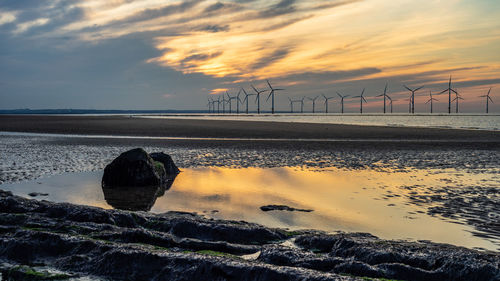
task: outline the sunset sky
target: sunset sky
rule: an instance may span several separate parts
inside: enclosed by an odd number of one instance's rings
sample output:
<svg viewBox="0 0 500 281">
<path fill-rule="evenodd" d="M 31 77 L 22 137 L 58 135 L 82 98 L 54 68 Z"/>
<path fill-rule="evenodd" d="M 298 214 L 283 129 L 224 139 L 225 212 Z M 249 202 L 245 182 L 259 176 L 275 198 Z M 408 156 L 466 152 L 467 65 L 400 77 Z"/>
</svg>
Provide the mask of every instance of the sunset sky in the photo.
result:
<svg viewBox="0 0 500 281">
<path fill-rule="evenodd" d="M 484 96 L 492 86 L 491 96 L 495 103 L 490 106 L 490 112 L 500 113 L 500 0 L 344 0 L 318 1 L 282 0 L 278 1 L 248 0 L 219 1 L 205 0 L 174 1 L 170 0 L 65 0 L 0 0 L 0 109 L 29 108 L 150 109 L 204 109 L 209 96 L 226 91 L 234 94 L 241 86 L 250 91 L 250 84 L 263 89 L 267 78 L 275 85 L 286 89 L 277 96 L 277 110 L 289 110 L 288 96 L 294 99 L 324 94 L 332 97 L 337 91 L 355 97 L 366 87 L 366 112 L 382 112 L 382 99 L 374 96 L 382 93 L 386 82 L 389 86 L 389 94 L 394 100 L 394 111 L 407 112 L 409 92 L 405 91 L 403 84 L 413 87 L 425 85 L 416 98 L 416 111 L 426 113 L 429 91 L 437 93 L 446 88 L 449 76 L 453 76 L 453 87 L 459 91 L 464 99 L 461 105 L 462 112 L 484 112 Z M 447 96 L 439 94 L 435 111 L 447 111 Z M 359 99 L 348 99 L 345 104 L 348 112 L 358 112 Z M 332 110 L 338 111 L 338 98 L 329 105 Z M 271 105 L 264 103 L 262 107 L 268 111 Z M 318 103 L 319 111 L 324 106 Z"/>
</svg>

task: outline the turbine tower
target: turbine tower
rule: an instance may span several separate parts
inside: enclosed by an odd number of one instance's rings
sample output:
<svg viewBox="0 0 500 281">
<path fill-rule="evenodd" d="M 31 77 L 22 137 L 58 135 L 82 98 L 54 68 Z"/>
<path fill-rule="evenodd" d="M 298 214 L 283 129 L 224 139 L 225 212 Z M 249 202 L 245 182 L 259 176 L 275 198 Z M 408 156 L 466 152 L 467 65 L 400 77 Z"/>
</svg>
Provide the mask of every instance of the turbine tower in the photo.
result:
<svg viewBox="0 0 500 281">
<path fill-rule="evenodd" d="M 329 100 L 335 98 L 333 97 L 326 97 L 323 93 L 322 95 L 325 100 L 325 112 L 327 115 L 328 111 L 328 102 Z"/>
<path fill-rule="evenodd" d="M 390 110 L 391 115 L 393 112 L 393 101 L 391 97 L 387 95 L 388 100 L 389 98 Z"/>
<path fill-rule="evenodd" d="M 465 100 L 457 93 L 459 92 L 454 92 L 456 93 L 456 97 L 451 101 L 455 101 L 456 103 L 456 114 L 460 113 L 459 112 L 459 100 Z"/>
<path fill-rule="evenodd" d="M 212 112 L 213 110 L 213 106 L 214 104 L 212 99 L 210 98 L 208 98 L 208 104 L 207 102 L 208 109 L 208 113 L 214 113 Z"/>
<path fill-rule="evenodd" d="M 266 91 L 267 90 L 258 90 L 252 85 L 251 85 L 253 89 L 256 93 L 257 110 L 257 113 L 260 114 L 260 94 Z"/>
<path fill-rule="evenodd" d="M 414 114 L 415 104 L 415 92 L 423 88 L 424 86 L 419 87 L 415 89 L 412 89 L 408 87 L 405 85 L 403 85 L 407 90 L 411 92 L 411 98 L 410 96 L 411 102 L 411 113 Z"/>
<path fill-rule="evenodd" d="M 269 95 L 266 100 L 267 102 L 271 96 L 272 98 L 272 102 L 271 113 L 274 114 L 275 110 L 275 102 L 274 104 L 275 98 L 275 91 L 285 90 L 283 89 L 277 89 L 273 88 L 269 81 L 270 80 L 266 80 L 268 85 L 269 85 L 270 91 Z"/>
<path fill-rule="evenodd" d="M 430 112 L 432 115 L 433 111 L 433 101 L 438 101 L 437 99 L 433 98 L 432 93 L 433 92 L 429 91 L 429 97 L 430 97 L 428 101 L 427 100 L 426 104 L 429 103 L 430 103 Z"/>
<path fill-rule="evenodd" d="M 386 83 L 385 87 L 384 92 L 383 94 L 376 96 L 379 97 L 383 96 L 384 97 L 384 101 L 383 112 L 385 115 L 386 111 L 386 98 L 388 97 L 387 94 L 387 90 L 388 84 Z"/>
<path fill-rule="evenodd" d="M 225 106 L 226 102 L 224 94 L 222 94 L 222 113 L 225 114 Z"/>
<path fill-rule="evenodd" d="M 308 97 L 307 99 L 311 100 L 312 102 L 313 107 L 312 108 L 312 112 L 314 115 L 315 111 L 315 103 L 316 99 L 320 96 L 317 96 L 313 98 Z"/>
<path fill-rule="evenodd" d="M 290 113 L 293 113 L 293 103 L 294 101 L 290 99 L 292 98 L 288 97 L 290 104 Z"/>
<path fill-rule="evenodd" d="M 302 99 L 297 101 L 301 103 L 301 113 L 303 113 L 304 105 L 304 101 L 305 97 L 302 97 Z"/>
<path fill-rule="evenodd" d="M 248 114 L 249 104 L 249 98 L 247 97 L 252 96 L 257 94 L 249 94 L 244 90 L 246 89 L 242 88 L 241 89 L 245 95 L 245 98 L 244 98 L 242 103 L 246 102 L 246 114 Z"/>
<path fill-rule="evenodd" d="M 229 106 L 229 114 L 233 113 L 232 112 L 232 99 L 236 98 L 235 97 L 231 97 L 227 91 L 226 92 L 227 98 L 228 96 L 227 102 Z"/>
<path fill-rule="evenodd" d="M 451 114 L 451 101 L 452 103 L 451 96 L 451 92 L 454 92 L 456 94 L 458 93 L 453 89 L 451 87 L 451 74 L 450 76 L 448 88 L 439 93 L 440 94 L 444 93 L 448 91 L 449 102 L 448 105 L 448 113 Z"/>
<path fill-rule="evenodd" d="M 218 96 L 218 98 L 216 102 L 217 102 L 217 113 L 220 114 L 220 96 Z"/>
<path fill-rule="evenodd" d="M 348 95 L 342 96 L 338 91 L 337 94 L 341 99 L 341 112 L 343 115 L 344 111 L 344 98 L 348 97 Z"/>
<path fill-rule="evenodd" d="M 492 88 L 490 88 L 487 94 L 488 95 L 483 95 L 479 97 L 485 97 L 486 99 L 486 114 L 490 113 L 489 112 L 489 102 L 490 100 L 492 104 L 493 102 L 493 101 L 490 96 L 490 93 Z"/>
<path fill-rule="evenodd" d="M 367 102 L 363 95 L 364 95 L 365 89 L 366 88 L 364 88 L 361 93 L 361 95 L 352 97 L 355 98 L 360 98 L 360 114 L 364 113 L 363 112 L 363 102 L 367 103 Z"/>
</svg>

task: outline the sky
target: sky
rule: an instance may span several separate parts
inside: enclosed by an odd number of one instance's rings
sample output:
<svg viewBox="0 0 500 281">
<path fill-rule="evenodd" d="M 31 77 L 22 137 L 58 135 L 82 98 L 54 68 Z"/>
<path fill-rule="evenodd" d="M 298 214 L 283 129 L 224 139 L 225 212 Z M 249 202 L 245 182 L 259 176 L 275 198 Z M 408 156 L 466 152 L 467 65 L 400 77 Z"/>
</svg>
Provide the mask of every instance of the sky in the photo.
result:
<svg viewBox="0 0 500 281">
<path fill-rule="evenodd" d="M 100 109 L 206 109 L 207 98 L 216 98 L 227 91 L 234 96 L 242 86 L 250 94 L 252 84 L 259 89 L 268 88 L 266 78 L 274 86 L 286 89 L 276 93 L 276 110 L 290 110 L 289 98 L 296 100 L 305 97 L 349 95 L 345 102 L 346 112 L 359 112 L 359 95 L 364 87 L 367 103 L 363 105 L 365 112 L 382 112 L 384 100 L 380 97 L 387 82 L 395 112 L 407 112 L 409 92 L 403 87 L 416 88 L 422 86 L 415 98 L 416 112 L 428 112 L 429 91 L 434 93 L 436 112 L 447 112 L 448 95 L 437 94 L 448 87 L 448 79 L 452 76 L 452 87 L 461 94 L 460 112 L 485 112 L 485 95 L 492 86 L 490 112 L 500 113 L 500 1 L 496 0 L 308 0 L 234 0 L 230 1 L 192 0 L 181 1 L 169 0 L 0 0 L 0 109 L 30 108 L 34 109 L 61 108 Z M 330 111 L 339 111 L 339 98 L 330 100 Z M 317 100 L 317 110 L 324 110 L 323 98 Z M 262 110 L 270 110 L 270 103 L 263 99 Z M 304 110 L 311 111 L 311 102 L 307 99 Z M 256 108 L 252 97 L 251 110 Z"/>
</svg>

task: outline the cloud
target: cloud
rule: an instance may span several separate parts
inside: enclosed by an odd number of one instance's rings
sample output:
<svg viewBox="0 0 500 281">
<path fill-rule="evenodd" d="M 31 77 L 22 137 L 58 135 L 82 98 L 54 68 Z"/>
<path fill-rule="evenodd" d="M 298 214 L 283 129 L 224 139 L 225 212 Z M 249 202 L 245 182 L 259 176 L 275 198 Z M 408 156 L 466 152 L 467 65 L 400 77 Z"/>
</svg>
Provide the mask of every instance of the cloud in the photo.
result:
<svg viewBox="0 0 500 281">
<path fill-rule="evenodd" d="M 15 34 L 17 34 L 25 32 L 30 29 L 35 27 L 42 26 L 48 23 L 50 19 L 46 18 L 40 18 L 35 20 L 21 23 L 19 24 L 17 24 L 16 28 L 14 31 Z"/>
<path fill-rule="evenodd" d="M 265 68 L 265 67 L 270 65 L 284 58 L 290 53 L 290 49 L 286 47 L 285 48 L 281 48 L 274 51 L 270 54 L 266 56 L 262 57 L 256 62 L 254 64 L 250 65 L 250 69 L 254 70 L 255 69 Z"/>
<path fill-rule="evenodd" d="M 402 92 L 400 85 L 404 83 L 442 88 L 451 72 L 459 87 L 468 88 L 497 83 L 500 72 L 500 60 L 497 49 L 500 42 L 500 26 L 498 10 L 480 3 L 466 5 L 464 1 L 415 1 L 359 0 L 232 0 L 174 0 L 170 1 L 146 0 L 86 1 L 82 0 L 52 1 L 28 0 L 24 1 L 4 0 L 0 12 L 0 66 L 2 89 L 7 84 L 9 93 L 23 92 L 28 87 L 35 92 L 37 87 L 62 96 L 68 80 L 75 84 L 80 79 L 87 82 L 83 87 L 97 93 L 109 92 L 115 99 L 119 91 L 126 93 L 130 103 L 150 100 L 150 105 L 155 106 L 154 97 L 163 102 L 165 92 L 178 94 L 168 102 L 175 105 L 190 104 L 210 89 L 238 88 L 236 84 L 263 83 L 265 78 L 287 87 L 291 94 L 315 94 L 335 88 L 347 92 L 359 92 L 360 86 L 379 90 L 388 80 L 392 90 Z M 136 95 L 151 95 L 149 99 L 135 97 L 128 88 L 137 90 Z M 72 91 L 80 91 L 71 86 Z"/>
<path fill-rule="evenodd" d="M 16 13 L 12 12 L 4 12 L 0 11 L 0 25 L 2 25 L 13 22 L 16 20 Z"/>
</svg>

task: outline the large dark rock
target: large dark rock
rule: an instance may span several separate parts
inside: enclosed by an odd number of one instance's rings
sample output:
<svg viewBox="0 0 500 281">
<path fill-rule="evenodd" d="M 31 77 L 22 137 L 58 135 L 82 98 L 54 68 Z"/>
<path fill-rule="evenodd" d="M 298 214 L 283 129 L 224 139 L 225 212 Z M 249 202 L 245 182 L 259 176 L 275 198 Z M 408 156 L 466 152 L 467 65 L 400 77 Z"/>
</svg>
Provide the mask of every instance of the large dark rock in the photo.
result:
<svg viewBox="0 0 500 281">
<path fill-rule="evenodd" d="M 140 148 L 137 148 L 123 153 L 109 164 L 105 168 L 102 183 L 103 187 L 128 187 L 151 186 L 161 186 L 167 183 L 170 178 L 168 177 L 163 163 L 159 161 L 155 161 L 147 152 Z M 168 163 L 171 170 L 173 164 L 176 169 L 174 162 Z M 167 155 L 165 154 L 171 160 L 171 158 Z"/>
</svg>

